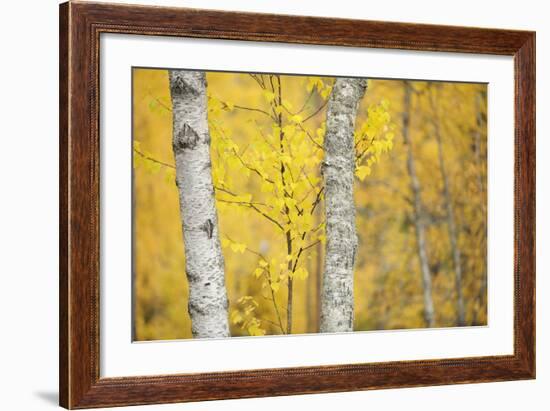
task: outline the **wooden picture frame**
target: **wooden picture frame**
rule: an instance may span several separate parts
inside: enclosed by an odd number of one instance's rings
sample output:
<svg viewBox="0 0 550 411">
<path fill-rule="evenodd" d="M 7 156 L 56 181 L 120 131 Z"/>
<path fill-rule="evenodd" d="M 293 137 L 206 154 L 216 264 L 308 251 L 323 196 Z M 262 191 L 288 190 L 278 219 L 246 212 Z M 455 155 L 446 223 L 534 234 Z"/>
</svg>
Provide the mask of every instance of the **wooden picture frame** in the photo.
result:
<svg viewBox="0 0 550 411">
<path fill-rule="evenodd" d="M 535 378 L 535 32 L 291 16 L 198 10 L 192 9 L 68 2 L 60 5 L 60 328 L 60 405 L 67 408 L 84 408 L 330 392 L 527 379 Z M 513 56 L 515 76 L 515 146 L 514 331 L 514 355 L 307 367 L 137 377 L 99 378 L 99 247 L 100 243 L 99 198 L 99 54 L 101 33 L 112 33 L 239 40 L 447 52 L 476 53 Z"/>
</svg>

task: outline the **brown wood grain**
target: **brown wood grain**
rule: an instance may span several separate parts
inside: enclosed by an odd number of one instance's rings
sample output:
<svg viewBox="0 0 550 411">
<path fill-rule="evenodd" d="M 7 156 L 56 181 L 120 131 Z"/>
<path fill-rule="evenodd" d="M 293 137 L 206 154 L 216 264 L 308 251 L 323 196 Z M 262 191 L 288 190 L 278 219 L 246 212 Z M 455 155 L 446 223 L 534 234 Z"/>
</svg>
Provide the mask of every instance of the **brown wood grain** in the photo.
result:
<svg viewBox="0 0 550 411">
<path fill-rule="evenodd" d="M 68 31 L 68 3 L 60 5 L 59 30 L 60 30 L 59 45 L 59 99 L 60 103 L 59 112 L 59 177 L 60 181 L 59 202 L 59 219 L 60 223 L 59 232 L 59 303 L 60 307 L 59 316 L 59 339 L 60 343 L 59 354 L 59 384 L 60 388 L 59 397 L 60 404 L 69 404 L 68 393 L 69 378 L 68 343 L 69 334 L 68 325 L 69 300 L 68 285 L 68 259 L 69 255 L 68 244 L 68 157 L 67 149 L 68 139 L 68 110 L 69 106 L 68 93 Z"/>
<path fill-rule="evenodd" d="M 211 11 L 189 9 L 71 2 L 60 5 L 60 323 L 60 404 L 67 408 L 82 408 L 267 396 L 526 379 L 535 378 L 535 32 L 518 31 L 261 14 Z M 99 58 L 100 34 L 109 32 L 134 34 L 282 42 L 308 44 L 508 55 L 515 58 L 515 246 L 514 355 L 505 356 L 292 368 L 146 377 L 99 378 L 99 251 Z"/>
</svg>

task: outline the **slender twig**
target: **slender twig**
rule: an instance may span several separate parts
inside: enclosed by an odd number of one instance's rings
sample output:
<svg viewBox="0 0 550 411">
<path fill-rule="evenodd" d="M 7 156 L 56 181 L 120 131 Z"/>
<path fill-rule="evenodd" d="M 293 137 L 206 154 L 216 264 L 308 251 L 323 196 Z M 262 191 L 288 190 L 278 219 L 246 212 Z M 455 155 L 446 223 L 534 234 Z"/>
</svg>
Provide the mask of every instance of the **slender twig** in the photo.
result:
<svg viewBox="0 0 550 411">
<path fill-rule="evenodd" d="M 269 287 L 271 295 L 271 300 L 273 303 L 274 308 L 279 324 L 282 334 L 285 334 L 285 330 L 282 321 L 278 305 L 276 301 L 271 279 L 269 270 L 271 268 L 268 264 L 268 270 L 264 270 L 264 276 L 266 277 Z"/>
<path fill-rule="evenodd" d="M 299 200 L 297 204 L 303 204 L 309 197 L 312 192 L 315 191 L 315 187 L 312 187 L 304 196 L 301 200 Z"/>
<path fill-rule="evenodd" d="M 159 105 L 165 109 L 170 112 L 172 112 L 172 108 L 168 106 L 157 97 L 152 95 L 153 94 L 149 93 L 149 97 L 155 100 Z"/>
<path fill-rule="evenodd" d="M 161 165 L 166 167 L 174 169 L 176 168 L 175 166 L 156 159 L 147 155 L 146 155 L 140 151 L 138 149 L 134 148 L 134 152 L 135 152 L 142 157 L 146 159 Z"/>
<path fill-rule="evenodd" d="M 271 183 L 272 184 L 274 184 L 274 181 L 265 176 L 258 170 L 245 162 L 238 152 L 234 147 L 233 150 L 232 150 L 234 154 L 244 167 L 251 171 L 255 173 L 259 176 L 264 180 Z M 225 135 L 225 133 L 222 129 L 218 129 L 223 139 L 228 140 L 230 139 Z"/>
<path fill-rule="evenodd" d="M 302 113 L 306 107 L 307 104 L 310 100 L 314 93 L 314 89 L 312 89 L 308 96 L 305 100 L 300 110 L 293 114 L 296 115 Z"/>
<path fill-rule="evenodd" d="M 292 334 L 292 318 L 293 296 L 293 280 L 291 276 L 289 276 L 287 282 L 287 303 L 286 334 Z M 278 127 L 280 128 L 279 139 L 279 148 L 282 156 L 285 152 L 283 142 L 285 134 L 282 130 L 283 128 L 283 122 L 282 113 L 279 111 L 277 118 Z M 277 83 L 278 86 L 277 91 L 278 106 L 282 106 L 282 87 L 280 75 L 276 75 Z M 287 255 L 292 256 L 292 242 L 290 229 L 286 231 Z M 280 173 L 284 191 L 286 191 L 285 166 L 284 162 L 280 161 Z M 287 217 L 287 221 L 290 223 L 290 209 L 285 204 L 284 211 Z M 273 81 L 274 76 L 270 76 L 270 81 L 274 94 L 275 92 Z M 288 263 L 288 270 L 292 270 L 292 259 Z"/>
<path fill-rule="evenodd" d="M 251 111 L 258 112 L 263 114 L 267 116 L 272 119 L 273 119 L 272 115 L 265 111 L 261 109 L 257 108 L 249 107 L 238 105 L 236 105 L 232 106 L 236 109 Z M 227 107 L 228 107 L 226 103 L 222 102 L 226 108 Z"/>
<path fill-rule="evenodd" d="M 272 149 L 272 150 L 276 151 L 276 148 L 271 143 L 268 139 L 263 132 L 261 128 L 255 120 L 254 119 L 254 123 L 256 126 L 258 131 L 264 140 Z"/>
<path fill-rule="evenodd" d="M 321 188 L 317 194 L 316 198 L 313 204 L 312 203 L 312 208 L 310 213 L 313 214 L 313 211 L 314 213 L 316 206 L 320 203 L 322 192 L 323 194 L 324 188 L 325 187 L 321 187 Z"/>
<path fill-rule="evenodd" d="M 319 222 L 318 226 L 311 230 L 311 232 L 316 232 L 323 227 L 324 224 L 325 226 L 326 220 L 323 220 Z"/>
<path fill-rule="evenodd" d="M 260 171 L 246 163 L 238 153 L 235 149 L 233 149 L 234 153 L 234 154 L 239 160 L 244 167 L 255 173 L 259 176 L 264 180 L 274 185 L 274 181 L 263 175 Z"/>
<path fill-rule="evenodd" d="M 302 123 L 298 123 L 298 125 L 302 131 L 306 133 L 306 134 L 309 138 L 318 148 L 323 149 L 323 146 L 318 143 L 309 132 L 308 130 L 303 127 Z"/>
<path fill-rule="evenodd" d="M 264 203 L 258 202 L 235 201 L 228 200 L 226 199 L 217 199 L 217 200 L 225 203 L 241 205 L 247 206 L 256 205 L 264 206 L 269 208 L 273 209 L 273 206 L 268 205 Z"/>
<path fill-rule="evenodd" d="M 284 231 L 284 229 L 282 225 L 277 221 L 273 218 L 258 208 L 255 204 L 242 202 L 243 203 L 238 205 L 240 205 L 251 208 L 252 209 L 270 221 L 277 226 L 280 230 Z M 213 187 L 217 190 L 222 191 L 228 194 L 235 196 L 238 196 L 225 188 L 217 187 Z M 219 200 L 222 201 L 224 200 Z"/>
<path fill-rule="evenodd" d="M 268 261 L 266 257 L 262 254 L 259 252 L 252 249 L 250 249 L 247 245 L 246 250 L 247 251 L 255 255 L 256 255 L 266 262 Z"/>
<path fill-rule="evenodd" d="M 321 106 L 314 112 L 303 120 L 302 122 L 305 122 L 314 117 L 326 106 L 328 102 L 328 97 Z"/>
<path fill-rule="evenodd" d="M 268 262 L 268 260 L 264 255 L 259 252 L 255 250 L 250 248 L 249 246 L 245 245 L 245 250 L 259 257 L 266 262 Z M 228 240 L 232 242 L 237 242 L 227 235 L 224 236 L 228 239 Z"/>
<path fill-rule="evenodd" d="M 215 189 L 215 190 L 224 192 L 233 196 L 237 196 L 238 195 L 234 193 L 227 189 L 223 187 L 219 187 L 218 186 L 214 187 Z"/>
<path fill-rule="evenodd" d="M 304 247 L 303 250 L 304 251 L 308 250 L 308 249 L 313 247 L 320 243 L 322 241 L 318 240 Z"/>
<path fill-rule="evenodd" d="M 324 187 L 320 187 L 322 188 L 317 192 L 316 197 L 313 203 L 312 204 L 312 208 L 310 212 L 311 215 L 313 215 L 313 213 L 317 205 L 320 202 L 322 191 L 323 193 Z M 313 187 L 312 190 L 309 191 L 306 196 L 300 203 L 309 197 L 309 194 L 316 188 L 312 186 Z M 299 209 L 301 210 L 298 210 L 299 215 L 302 215 L 303 213 L 303 209 Z"/>
<path fill-rule="evenodd" d="M 367 145 L 366 148 L 363 149 L 362 152 L 356 155 L 356 162 L 358 163 L 362 161 L 364 156 L 368 150 L 372 145 L 374 140 L 374 137 L 372 137 L 370 141 Z M 363 138 L 361 138 L 356 145 L 356 149 L 358 147 L 359 143 L 363 141 Z"/>
<path fill-rule="evenodd" d="M 281 325 L 271 320 L 263 318 L 264 317 L 257 317 L 260 321 L 264 321 L 269 323 L 275 326 L 280 328 Z M 280 330 L 284 332 L 284 330 L 282 329 Z"/>
<path fill-rule="evenodd" d="M 250 77 L 252 77 L 258 84 L 262 89 L 265 89 L 265 83 L 262 75 L 262 79 L 261 81 L 259 77 L 253 73 L 249 73 Z"/>
<path fill-rule="evenodd" d="M 282 225 L 274 219 L 268 215 L 263 212 L 255 206 L 254 205 L 250 205 L 250 208 L 254 210 L 269 220 L 273 223 L 280 229 L 283 231 L 284 231 L 284 229 Z"/>
<path fill-rule="evenodd" d="M 307 174 L 308 173 L 303 173 L 303 174 L 305 178 L 311 187 L 313 191 L 316 187 L 311 181 Z"/>
</svg>

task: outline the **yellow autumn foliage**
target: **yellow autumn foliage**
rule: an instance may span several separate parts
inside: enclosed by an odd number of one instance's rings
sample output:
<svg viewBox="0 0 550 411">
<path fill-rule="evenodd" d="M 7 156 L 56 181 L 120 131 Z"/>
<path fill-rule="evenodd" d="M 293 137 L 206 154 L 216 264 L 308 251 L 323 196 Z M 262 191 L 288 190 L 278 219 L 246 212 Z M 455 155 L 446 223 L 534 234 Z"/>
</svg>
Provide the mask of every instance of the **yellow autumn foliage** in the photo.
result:
<svg viewBox="0 0 550 411">
<path fill-rule="evenodd" d="M 289 309 L 293 334 L 318 331 L 319 298 L 325 240 L 323 191 L 320 167 L 323 157 L 326 106 L 334 79 L 323 77 L 208 72 L 208 117 L 211 140 L 212 173 L 214 181 L 229 300 L 229 315 L 232 336 L 281 334 L 287 332 Z M 354 277 L 355 330 L 417 328 L 424 327 L 421 277 L 415 238 L 409 176 L 406 167 L 406 149 L 402 139 L 403 82 L 395 80 L 369 80 L 368 90 L 360 105 L 355 129 L 355 143 L 357 155 L 355 193 L 359 242 Z M 445 164 L 458 230 L 458 245 L 462 253 L 463 285 L 467 324 L 486 324 L 486 125 L 486 85 L 479 84 L 412 82 L 413 90 L 410 131 L 422 193 L 437 326 L 454 326 L 456 315 L 454 276 L 443 198 L 437 142 L 433 134 L 436 121 L 441 131 Z M 181 339 L 192 337 L 187 309 L 187 285 L 182 234 L 172 148 L 172 122 L 167 70 L 133 69 L 134 234 L 134 331 L 137 340 Z M 429 102 L 436 95 L 437 113 Z"/>
</svg>

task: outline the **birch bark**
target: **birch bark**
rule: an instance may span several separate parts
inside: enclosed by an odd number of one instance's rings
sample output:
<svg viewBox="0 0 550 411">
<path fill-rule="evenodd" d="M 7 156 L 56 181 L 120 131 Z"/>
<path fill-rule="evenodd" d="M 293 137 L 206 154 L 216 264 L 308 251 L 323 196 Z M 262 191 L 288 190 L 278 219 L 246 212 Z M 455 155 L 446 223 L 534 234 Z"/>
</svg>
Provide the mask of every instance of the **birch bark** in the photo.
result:
<svg viewBox="0 0 550 411">
<path fill-rule="evenodd" d="M 434 127 L 435 135 L 438 147 L 438 157 L 440 172 L 443 183 L 443 190 L 444 206 L 446 211 L 447 225 L 455 276 L 456 312 L 456 326 L 465 326 L 465 311 L 463 294 L 462 289 L 462 274 L 461 251 L 458 245 L 458 236 L 456 226 L 454 210 L 449 184 L 449 180 L 446 168 L 443 152 L 443 145 L 441 132 L 439 122 L 439 118 L 436 104 L 434 100 L 433 91 L 430 97 L 431 108 L 434 115 L 434 119 L 433 123 Z"/>
<path fill-rule="evenodd" d="M 480 208 L 482 215 L 482 226 L 483 234 L 486 239 L 487 233 L 487 217 L 486 194 L 486 187 L 485 183 L 486 175 L 483 171 L 485 167 L 486 155 L 482 153 L 482 133 L 486 126 L 482 109 L 482 104 L 486 96 L 485 92 L 479 92 L 475 97 L 475 104 L 477 115 L 477 128 L 474 134 L 474 147 L 476 160 L 478 185 L 480 201 Z M 483 262 L 481 285 L 476 299 L 478 308 L 474 311 L 472 323 L 477 325 L 479 312 L 481 307 L 487 307 L 487 268 L 486 264 L 487 260 L 487 255 L 485 251 Z"/>
<path fill-rule="evenodd" d="M 169 74 L 173 116 L 173 149 L 176 166 L 176 182 L 179 193 L 180 211 L 186 259 L 186 273 L 189 285 L 189 298 L 188 309 L 192 324 L 192 333 L 194 338 L 229 337 L 228 302 L 225 285 L 224 268 L 224 260 L 219 239 L 217 215 L 211 171 L 210 140 L 207 119 L 206 78 L 204 72 L 171 70 Z"/>
<path fill-rule="evenodd" d="M 406 82 L 404 82 L 404 95 L 402 121 L 403 127 L 402 132 L 405 145 L 407 148 L 407 168 L 410 179 L 410 185 L 413 196 L 413 208 L 415 229 L 417 244 L 417 248 L 421 269 L 423 290 L 424 308 L 424 319 L 427 327 L 433 327 L 435 323 L 435 313 L 432 295 L 432 283 L 431 272 L 428 261 L 424 219 L 422 215 L 421 186 L 417 176 L 412 144 L 409 132 L 411 104 L 411 86 Z"/>
<path fill-rule="evenodd" d="M 320 332 L 342 332 L 353 331 L 354 311 L 353 278 L 355 258 L 358 240 L 356 232 L 353 187 L 355 167 L 355 154 L 354 133 L 357 108 L 366 90 L 367 79 L 351 79 L 341 78 L 336 80 L 328 104 L 324 145 L 325 155 L 322 167 L 325 189 L 326 239 L 325 263 L 321 295 L 321 313 Z"/>
</svg>

